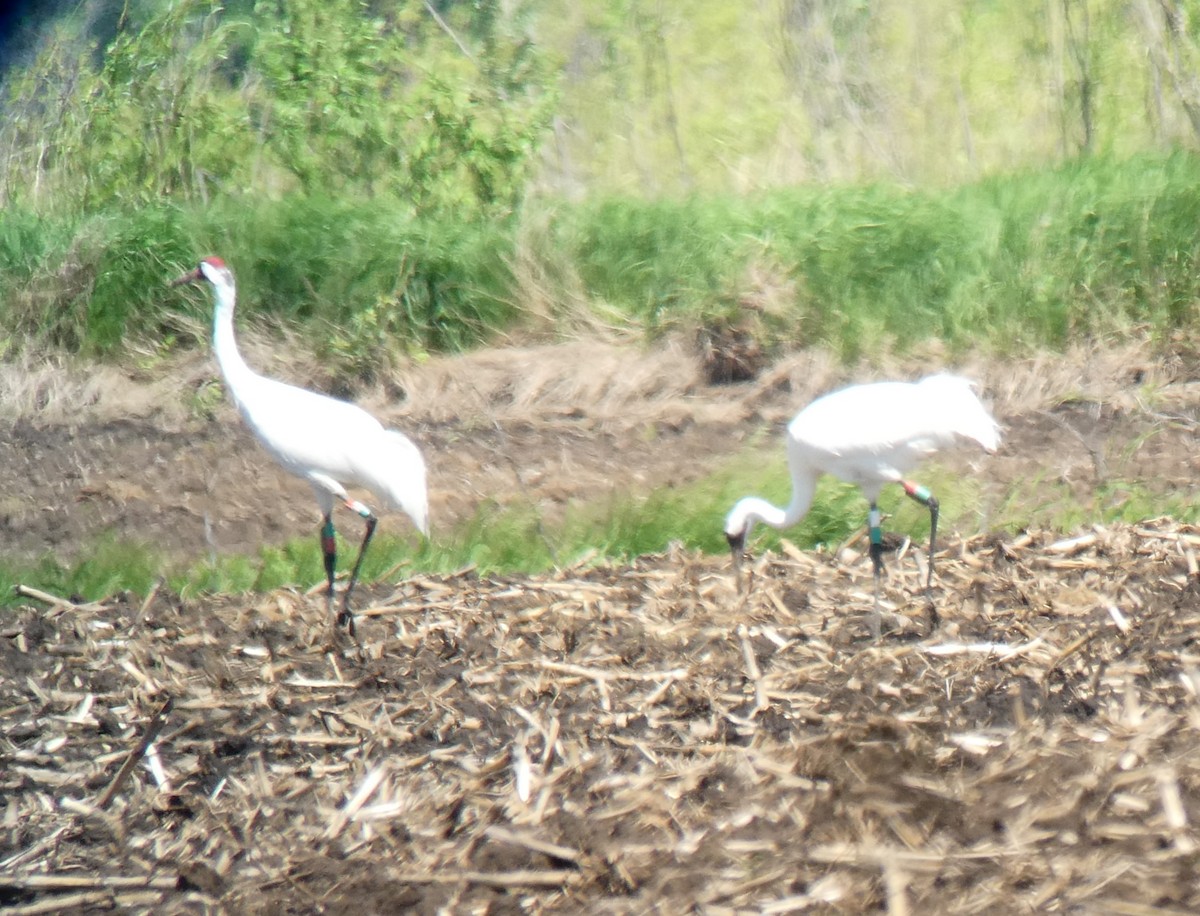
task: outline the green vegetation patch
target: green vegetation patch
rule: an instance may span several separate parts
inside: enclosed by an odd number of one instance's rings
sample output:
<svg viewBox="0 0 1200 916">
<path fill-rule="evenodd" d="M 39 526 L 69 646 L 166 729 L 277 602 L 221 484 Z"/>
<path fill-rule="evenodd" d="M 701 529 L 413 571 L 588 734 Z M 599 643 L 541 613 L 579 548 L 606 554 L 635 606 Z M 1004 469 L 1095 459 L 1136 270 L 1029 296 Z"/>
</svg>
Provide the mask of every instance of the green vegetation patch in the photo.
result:
<svg viewBox="0 0 1200 916">
<path fill-rule="evenodd" d="M 953 352 L 979 348 L 1001 354 L 1084 339 L 1165 334 L 1194 320 L 1200 293 L 1200 157 L 1182 153 L 1117 161 L 1093 158 L 1054 170 L 1008 176 L 950 190 L 919 191 L 884 185 L 791 188 L 741 197 L 703 196 L 653 201 L 609 197 L 576 204 L 541 202 L 520 221 L 414 215 L 401 201 L 384 196 L 293 194 L 274 200 L 226 197 L 203 208 L 166 203 L 87 216 L 41 216 L 15 206 L 0 213 L 0 324 L 4 336 L 116 356 L 130 339 L 177 343 L 183 313 L 207 326 L 209 303 L 193 294 L 167 291 L 166 280 L 205 254 L 220 254 L 235 268 L 244 313 L 303 328 L 335 375 L 369 377 L 395 353 L 465 350 L 547 316 L 546 309 L 525 309 L 523 303 L 584 303 L 608 322 L 615 316 L 652 335 L 674 328 L 747 327 L 767 352 L 820 344 L 853 359 L 941 339 Z"/>
<path fill-rule="evenodd" d="M 1194 217 L 1200 193 L 1200 158 L 1184 153 L 1116 161 L 1095 157 L 1052 170 L 1006 176 L 955 189 L 919 191 L 884 185 L 793 188 L 740 197 L 691 197 L 675 201 L 603 200 L 564 212 L 558 226 L 587 289 L 653 330 L 692 321 L 731 300 L 752 301 L 764 271 L 781 274 L 790 292 L 776 321 L 792 346 L 826 344 L 850 358 L 940 338 L 953 348 L 990 347 L 1002 352 L 1028 345 L 1060 347 L 1072 339 L 1170 329 L 1195 317 L 1200 236 Z"/>
<path fill-rule="evenodd" d="M 429 542 L 407 533 L 383 533 L 372 542 L 362 567 L 362 581 L 399 580 L 408 572 L 446 573 L 470 567 L 480 573 L 536 574 L 585 563 L 627 559 L 666 550 L 673 543 L 714 554 L 728 551 L 723 532 L 723 519 L 738 497 L 752 493 L 783 503 L 791 489 L 782 457 L 754 452 L 719 473 L 689 485 L 576 506 L 560 524 L 548 525 L 536 508 L 525 504 L 502 506 L 488 501 L 455 530 L 437 532 Z M 57 595 L 96 600 L 127 590 L 144 596 L 160 577 L 180 595 L 260 593 L 282 587 L 307 588 L 325 581 L 322 557 L 315 535 L 260 549 L 255 555 L 221 555 L 198 562 L 170 561 L 149 545 L 103 538 L 77 564 L 60 564 L 50 554 L 31 564 L 0 564 L 1 601 L 13 602 L 13 584 L 24 583 Z M 760 525 L 749 544 L 754 553 L 778 547 L 781 536 L 804 548 L 840 543 L 865 524 L 867 505 L 858 488 L 823 477 L 812 508 L 801 524 L 783 533 Z M 931 469 L 922 477 L 941 499 L 943 531 L 976 529 L 979 523 L 974 484 Z M 899 488 L 888 488 L 880 505 L 890 516 L 886 528 L 920 539 L 928 538 L 928 511 L 905 497 Z M 359 547 L 359 528 L 351 522 L 339 534 L 339 569 L 347 571 Z"/>
</svg>

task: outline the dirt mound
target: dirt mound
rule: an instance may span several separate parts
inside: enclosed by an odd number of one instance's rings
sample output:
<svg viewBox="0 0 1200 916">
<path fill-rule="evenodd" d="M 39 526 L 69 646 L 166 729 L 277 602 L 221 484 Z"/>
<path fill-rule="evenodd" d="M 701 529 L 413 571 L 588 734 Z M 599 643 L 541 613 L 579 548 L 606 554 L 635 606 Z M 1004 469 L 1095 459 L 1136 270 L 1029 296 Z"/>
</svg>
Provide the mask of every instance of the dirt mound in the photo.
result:
<svg viewBox="0 0 1200 916">
<path fill-rule="evenodd" d="M 1196 531 L 1165 522 L 1091 530 L 1069 540 L 1039 534 L 951 543 L 938 561 L 937 624 L 924 608 L 920 550 L 889 558 L 884 639 L 869 638 L 870 563 L 848 550 L 838 557 L 791 550 L 756 561 L 750 587 L 739 595 L 723 562 L 681 553 L 543 578 L 416 576 L 394 591 L 376 588 L 359 622 L 365 650 L 329 649 L 322 597 L 281 591 L 257 600 L 181 601 L 172 596 L 18 611 L 0 633 L 0 799 L 0 902 L 18 912 L 82 912 L 109 906 L 164 914 L 217 908 L 250 913 L 430 912 L 867 911 L 938 913 L 1195 911 L 1199 768 Z"/>
</svg>

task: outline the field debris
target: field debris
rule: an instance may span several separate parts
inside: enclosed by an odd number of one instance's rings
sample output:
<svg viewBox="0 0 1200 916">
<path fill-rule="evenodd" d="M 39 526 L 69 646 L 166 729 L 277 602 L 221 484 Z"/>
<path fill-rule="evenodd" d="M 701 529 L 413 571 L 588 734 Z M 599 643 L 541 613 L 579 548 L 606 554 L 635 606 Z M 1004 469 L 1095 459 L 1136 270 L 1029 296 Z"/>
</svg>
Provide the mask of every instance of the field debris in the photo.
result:
<svg viewBox="0 0 1200 916">
<path fill-rule="evenodd" d="M 37 592 L 0 624 L 0 912 L 308 913 L 423 912 L 794 912 L 981 913 L 1047 911 L 1200 912 L 1200 636 L 1199 530 L 1159 519 L 1062 535 L 1039 531 L 951 540 L 937 558 L 936 616 L 925 607 L 919 545 L 888 561 L 883 639 L 870 638 L 871 566 L 861 554 L 788 550 L 753 558 L 751 588 L 737 592 L 726 560 L 679 551 L 533 578 L 475 574 L 425 575 L 363 591 L 362 651 L 331 647 L 322 595 L 286 590 L 251 598 L 181 599 L 166 590 L 80 605 Z"/>
</svg>

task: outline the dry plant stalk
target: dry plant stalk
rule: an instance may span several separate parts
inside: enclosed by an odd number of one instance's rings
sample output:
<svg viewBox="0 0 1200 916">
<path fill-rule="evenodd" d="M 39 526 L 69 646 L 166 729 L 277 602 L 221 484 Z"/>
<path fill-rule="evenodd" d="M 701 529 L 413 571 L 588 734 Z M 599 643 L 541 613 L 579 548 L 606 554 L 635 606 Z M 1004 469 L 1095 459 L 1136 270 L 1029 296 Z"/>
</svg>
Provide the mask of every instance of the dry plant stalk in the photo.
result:
<svg viewBox="0 0 1200 916">
<path fill-rule="evenodd" d="M 178 912 L 429 910 L 641 913 L 645 911 L 971 913 L 1026 911 L 1189 912 L 1200 910 L 1200 888 L 1192 878 L 1200 803 L 1200 661 L 1196 578 L 1182 548 L 1195 543 L 1196 530 L 1160 519 L 1137 526 L 1096 527 L 1067 540 L 1042 532 L 948 543 L 938 565 L 939 627 L 928 627 L 915 551 L 890 566 L 884 595 L 894 615 L 881 642 L 869 638 L 870 563 L 794 550 L 757 559 L 753 590 L 739 597 L 723 561 L 681 552 L 537 578 L 423 575 L 376 591 L 361 623 L 365 656 L 328 654 L 311 635 L 325 623 L 321 598 L 285 590 L 251 605 L 237 598 L 181 600 L 160 586 L 153 602 L 121 600 L 14 612 L 0 642 L 0 900 L 15 913 L 106 907 Z M 169 714 L 142 718 L 167 695 L 176 698 Z M 152 740 L 159 773 L 140 765 Z"/>
</svg>

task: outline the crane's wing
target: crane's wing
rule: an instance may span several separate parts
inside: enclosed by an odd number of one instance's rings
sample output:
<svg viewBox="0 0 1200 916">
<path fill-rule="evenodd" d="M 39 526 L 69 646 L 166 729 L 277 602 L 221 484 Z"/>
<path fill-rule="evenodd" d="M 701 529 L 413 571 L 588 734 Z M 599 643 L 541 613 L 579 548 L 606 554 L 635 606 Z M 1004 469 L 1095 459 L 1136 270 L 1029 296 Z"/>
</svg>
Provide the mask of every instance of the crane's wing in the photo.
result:
<svg viewBox="0 0 1200 916">
<path fill-rule="evenodd" d="M 390 506 L 404 511 L 423 534 L 428 536 L 429 532 L 426 466 L 420 450 L 408 437 L 397 431 L 383 429 L 380 434 L 376 447 L 355 457 L 356 478 L 360 484 L 370 489 Z"/>
<path fill-rule="evenodd" d="M 940 373 L 917 382 L 918 400 L 925 402 L 926 406 L 923 412 L 926 417 L 937 417 L 937 429 L 974 440 L 989 452 L 997 450 L 1000 442 L 1000 427 L 977 396 L 969 379 Z"/>
<path fill-rule="evenodd" d="M 428 516 L 425 463 L 417 447 L 401 433 L 384 429 L 377 419 L 357 405 L 261 376 L 255 376 L 252 382 L 243 383 L 235 399 L 240 412 L 265 448 L 289 471 L 302 477 L 316 471 L 346 486 L 360 486 L 370 490 L 390 508 L 403 509 L 422 532 L 428 534 Z"/>
<path fill-rule="evenodd" d="M 817 400 L 800 412 L 789 426 L 789 435 L 815 452 L 850 460 L 879 457 L 901 469 L 925 454 L 951 444 L 957 435 L 973 439 L 989 450 L 994 450 L 999 444 L 999 428 L 975 395 L 968 380 L 939 374 L 916 383 L 884 382 L 854 386 L 840 390 Z"/>
<path fill-rule="evenodd" d="M 309 470 L 317 470 L 343 482 L 352 466 L 350 456 L 369 445 L 382 432 L 382 426 L 376 419 L 356 405 L 262 376 L 255 376 L 231 392 L 244 419 L 266 449 L 289 471 L 302 474 Z"/>
</svg>

